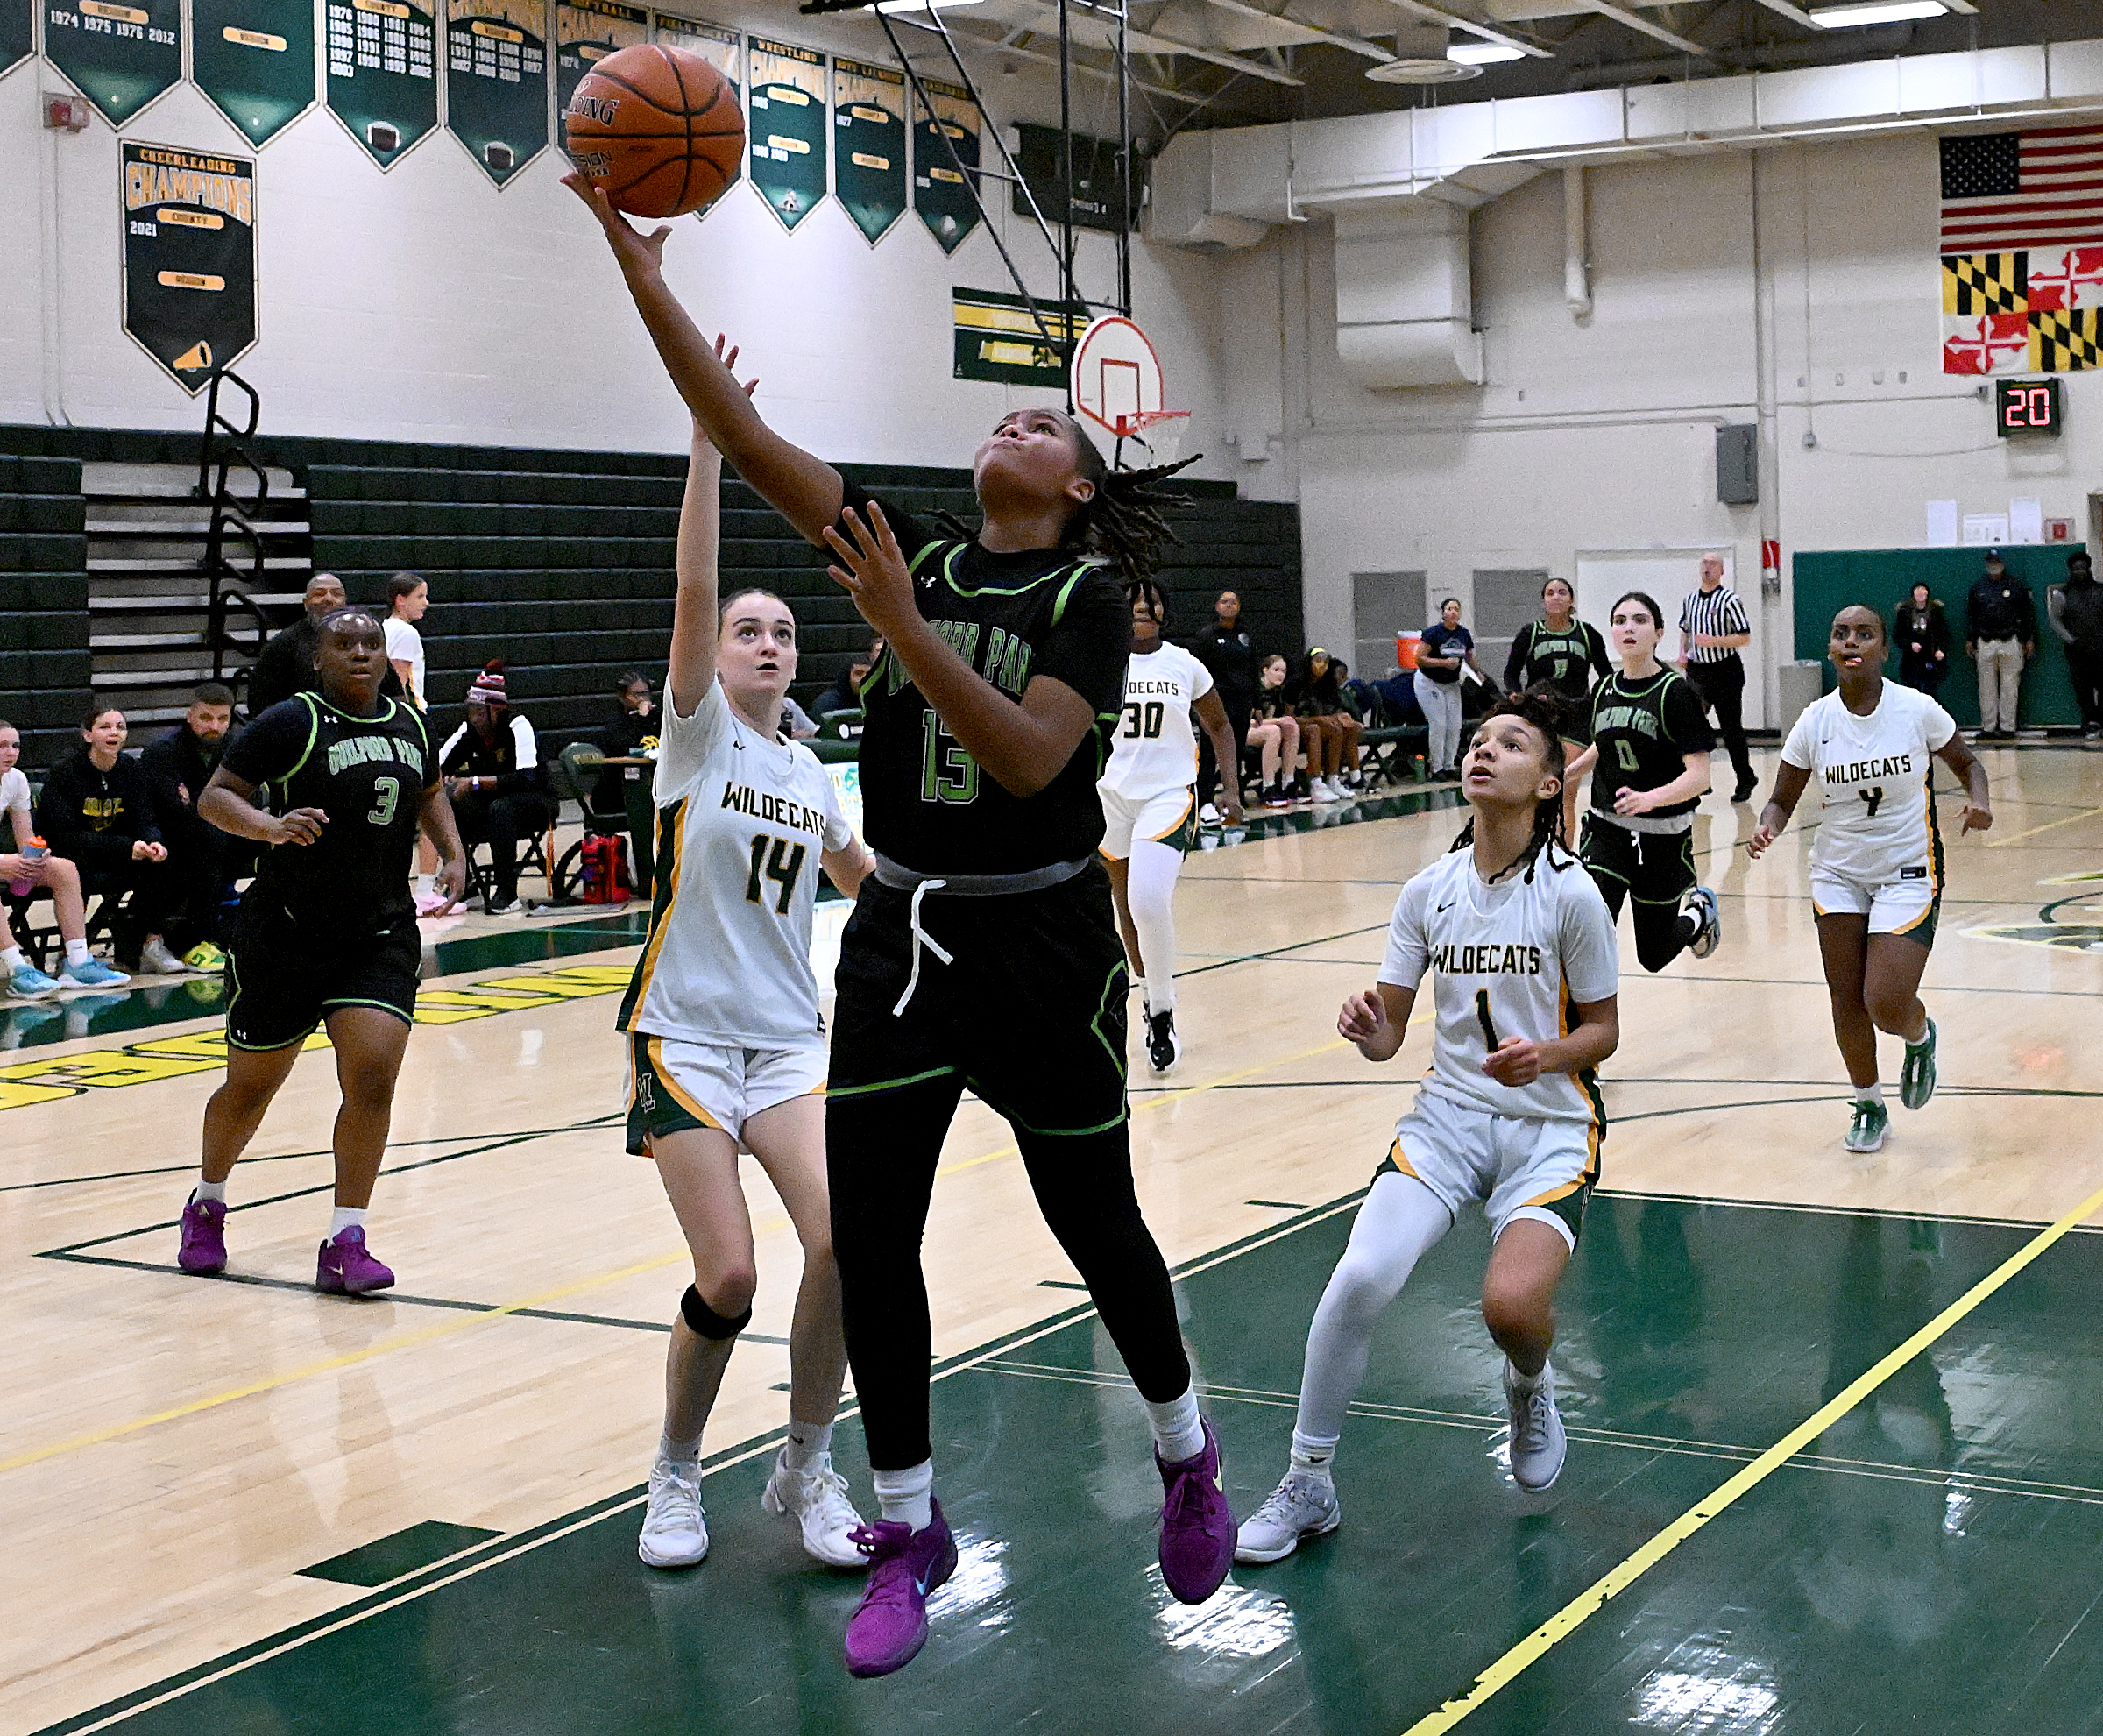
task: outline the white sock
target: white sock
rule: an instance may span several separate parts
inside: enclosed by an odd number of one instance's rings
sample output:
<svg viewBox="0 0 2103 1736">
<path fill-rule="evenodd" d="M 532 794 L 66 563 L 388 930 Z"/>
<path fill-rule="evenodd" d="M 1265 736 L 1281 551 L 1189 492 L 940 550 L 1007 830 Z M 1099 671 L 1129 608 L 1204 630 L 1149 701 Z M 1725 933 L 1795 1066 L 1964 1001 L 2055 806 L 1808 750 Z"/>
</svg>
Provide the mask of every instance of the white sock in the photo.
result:
<svg viewBox="0 0 2103 1736">
<path fill-rule="evenodd" d="M 69 966 L 87 964 L 91 957 L 86 939 L 67 939 L 64 943 L 66 962 Z"/>
<path fill-rule="evenodd" d="M 1290 1469 L 1313 1474 L 1328 1480 L 1331 1476 L 1334 1458 L 1339 1442 L 1335 1439 L 1321 1439 L 1307 1435 L 1296 1428 L 1293 1433 L 1290 1457 Z"/>
<path fill-rule="evenodd" d="M 1873 1082 L 1866 1086 L 1856 1086 L 1851 1088 L 1852 1100 L 1858 1102 L 1873 1103 L 1880 1107 L 1885 1103 L 1880 1082 Z"/>
<path fill-rule="evenodd" d="M 192 1200 L 202 1201 L 207 1201 L 224 1203 L 227 1193 L 227 1181 L 213 1183 L 204 1180 L 201 1176 L 194 1190 Z"/>
<path fill-rule="evenodd" d="M 345 1229 L 351 1227 L 364 1228 L 367 1208 L 348 1207 L 338 1205 L 334 1208 L 329 1236 L 332 1241 Z"/>
<path fill-rule="evenodd" d="M 1190 1459 L 1205 1450 L 1202 1421 L 1193 1388 L 1187 1388 L 1180 1397 L 1164 1403 L 1145 1402 L 1158 1456 L 1165 1463 L 1174 1463 Z"/>
<path fill-rule="evenodd" d="M 905 1470 L 874 1471 L 873 1477 L 882 1520 L 905 1522 L 917 1531 L 931 1525 L 933 1471 L 931 1458 Z"/>
<path fill-rule="evenodd" d="M 25 968 L 27 964 L 25 955 L 19 946 L 11 946 L 0 952 L 0 966 L 4 966 L 11 973 Z"/>
<path fill-rule="evenodd" d="M 681 1466 L 693 1466 L 697 1464 L 701 1439 L 697 1436 L 690 1442 L 676 1442 L 668 1435 L 661 1435 L 657 1451 L 659 1458 Z"/>
<path fill-rule="evenodd" d="M 782 1455 L 783 1463 L 791 1470 L 806 1471 L 827 1467 L 830 1462 L 830 1446 L 833 1425 L 830 1422 L 820 1424 L 791 1420 Z"/>
<path fill-rule="evenodd" d="M 1507 1360 L 1506 1370 L 1506 1383 L 1511 1392 L 1528 1395 L 1539 1388 L 1545 1375 L 1547 1365 L 1545 1362 L 1541 1371 L 1531 1376 L 1524 1374 Z"/>
</svg>

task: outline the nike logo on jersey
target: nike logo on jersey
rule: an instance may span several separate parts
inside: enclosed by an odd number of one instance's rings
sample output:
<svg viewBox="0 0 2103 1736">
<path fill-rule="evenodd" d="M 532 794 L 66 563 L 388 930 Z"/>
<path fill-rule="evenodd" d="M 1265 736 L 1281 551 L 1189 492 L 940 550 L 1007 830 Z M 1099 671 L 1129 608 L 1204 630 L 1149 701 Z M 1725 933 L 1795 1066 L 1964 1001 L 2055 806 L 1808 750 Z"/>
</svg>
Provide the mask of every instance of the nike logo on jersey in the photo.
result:
<svg viewBox="0 0 2103 1736">
<path fill-rule="evenodd" d="M 1458 899 L 1435 906 L 1434 914 L 1441 913 L 1452 908 Z"/>
<path fill-rule="evenodd" d="M 1473 944 L 1461 945 L 1448 944 L 1432 950 L 1431 965 L 1439 973 L 1448 975 L 1481 974 L 1540 974 L 1544 954 L 1540 946 L 1533 945 Z"/>
<path fill-rule="evenodd" d="M 1824 769 L 1823 776 L 1828 784 L 1854 783 L 1877 778 L 1894 778 L 1909 775 L 1913 769 L 1912 755 L 1908 753 L 1901 755 L 1832 765 Z"/>
</svg>

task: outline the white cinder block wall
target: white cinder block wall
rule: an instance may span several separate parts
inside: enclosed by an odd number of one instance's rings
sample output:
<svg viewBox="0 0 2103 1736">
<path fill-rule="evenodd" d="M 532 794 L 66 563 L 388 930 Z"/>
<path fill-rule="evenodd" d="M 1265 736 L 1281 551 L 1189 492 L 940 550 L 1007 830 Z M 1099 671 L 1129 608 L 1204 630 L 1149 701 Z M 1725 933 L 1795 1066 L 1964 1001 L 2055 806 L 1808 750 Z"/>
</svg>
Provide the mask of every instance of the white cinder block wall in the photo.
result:
<svg viewBox="0 0 2103 1736">
<path fill-rule="evenodd" d="M 450 135 L 434 132 L 384 175 L 319 106 L 254 153 L 193 86 L 181 86 L 131 121 L 125 138 L 257 157 L 261 343 L 237 365 L 261 393 L 270 432 L 321 436 L 620 450 L 683 450 L 687 426 L 588 216 L 556 182 L 566 164 L 551 149 L 498 190 Z M 1048 394 L 952 378 L 951 287 L 1008 290 L 1010 281 L 985 229 L 946 257 L 911 211 L 872 249 L 833 200 L 786 235 L 748 185 L 737 186 L 704 222 L 680 220 L 668 251 L 668 276 L 705 326 L 733 333 L 762 379 L 761 406 L 783 433 L 832 459 L 960 464 L 1002 413 Z M 39 89 L 67 89 L 56 72 L 32 60 L 0 81 L 0 131 L 18 167 L 0 207 L 0 422 L 149 429 L 195 428 L 202 412 L 122 333 L 118 139 L 99 118 L 78 137 L 47 133 L 39 125 Z M 1214 261 L 1135 241 L 1136 310 L 1163 352 L 1174 403 L 1194 413 L 1185 451 L 1217 451 Z M 856 56 L 889 58 L 867 21 L 784 18 L 778 8 L 715 7 L 712 18 Z M 1005 75 L 988 62 L 981 89 L 1002 120 L 1057 121 L 1056 89 L 1037 67 Z M 1027 220 L 1007 214 L 1005 188 L 987 184 L 995 218 L 1035 294 L 1055 289 L 1052 260 Z M 1114 280 L 1108 237 L 1082 234 L 1083 293 L 1107 297 Z M 1077 126 L 1101 133 L 1110 124 L 1101 90 L 1081 81 Z"/>
</svg>

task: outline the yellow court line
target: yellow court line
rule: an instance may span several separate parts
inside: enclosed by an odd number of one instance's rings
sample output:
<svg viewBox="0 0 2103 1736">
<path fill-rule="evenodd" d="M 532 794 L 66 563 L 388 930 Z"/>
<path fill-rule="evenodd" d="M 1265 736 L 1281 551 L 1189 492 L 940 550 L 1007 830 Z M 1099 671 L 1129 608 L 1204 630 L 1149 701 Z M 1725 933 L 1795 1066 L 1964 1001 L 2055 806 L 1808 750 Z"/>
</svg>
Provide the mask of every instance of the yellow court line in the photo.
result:
<svg viewBox="0 0 2103 1736">
<path fill-rule="evenodd" d="M 1986 842 L 1986 847 L 1999 847 L 2010 845 L 2042 833 L 2103 815 L 2103 805 L 2041 825 L 2005 838 L 1991 840 Z"/>
<path fill-rule="evenodd" d="M 1469 1691 L 1410 1725 L 1403 1736 L 1435 1736 L 1452 1729 L 1649 1570 L 1777 1470 L 2084 1221 L 2103 1208 L 2103 1188 L 2046 1228 L 1971 1289 L 1845 1387 L 1842 1392 L 1517 1644 L 1479 1676 Z"/>
</svg>

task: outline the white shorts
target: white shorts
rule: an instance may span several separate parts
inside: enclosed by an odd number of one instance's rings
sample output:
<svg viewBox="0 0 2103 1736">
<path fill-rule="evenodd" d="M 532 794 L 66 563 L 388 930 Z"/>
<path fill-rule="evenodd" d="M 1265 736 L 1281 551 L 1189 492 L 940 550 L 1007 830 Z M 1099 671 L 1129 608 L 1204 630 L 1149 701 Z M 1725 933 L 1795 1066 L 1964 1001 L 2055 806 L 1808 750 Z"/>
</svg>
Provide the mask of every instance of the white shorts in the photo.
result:
<svg viewBox="0 0 2103 1736">
<path fill-rule="evenodd" d="M 1422 1180 L 1455 1218 L 1465 1203 L 1481 1202 L 1496 1236 L 1512 1222 L 1526 1217 L 1551 1225 L 1575 1250 L 1588 1196 L 1597 1178 L 1603 1123 L 1493 1114 L 1421 1089 L 1412 1109 L 1398 1124 L 1394 1141 L 1375 1175 L 1393 1171 Z"/>
<path fill-rule="evenodd" d="M 1867 885 L 1813 866 L 1808 880 L 1816 914 L 1866 914 L 1869 932 L 1905 935 L 1931 945 L 1941 889 L 1925 868 L 1917 876 L 1908 875 L 1879 885 Z"/>
<path fill-rule="evenodd" d="M 1112 860 L 1128 860 L 1136 841 L 1156 841 L 1183 852 L 1190 848 L 1194 834 L 1195 787 L 1184 787 L 1144 797 L 1129 797 L 1104 790 L 1099 792 L 1105 821 L 1105 836 L 1099 848 L 1101 855 Z"/>
<path fill-rule="evenodd" d="M 738 1138 L 746 1122 L 767 1109 L 800 1096 L 824 1092 L 828 1073 L 828 1053 L 823 1047 L 768 1051 L 697 1042 L 631 1032 L 631 1067 L 627 1149 L 634 1155 L 648 1155 L 649 1137 L 698 1128 L 714 1128 Z"/>
</svg>

